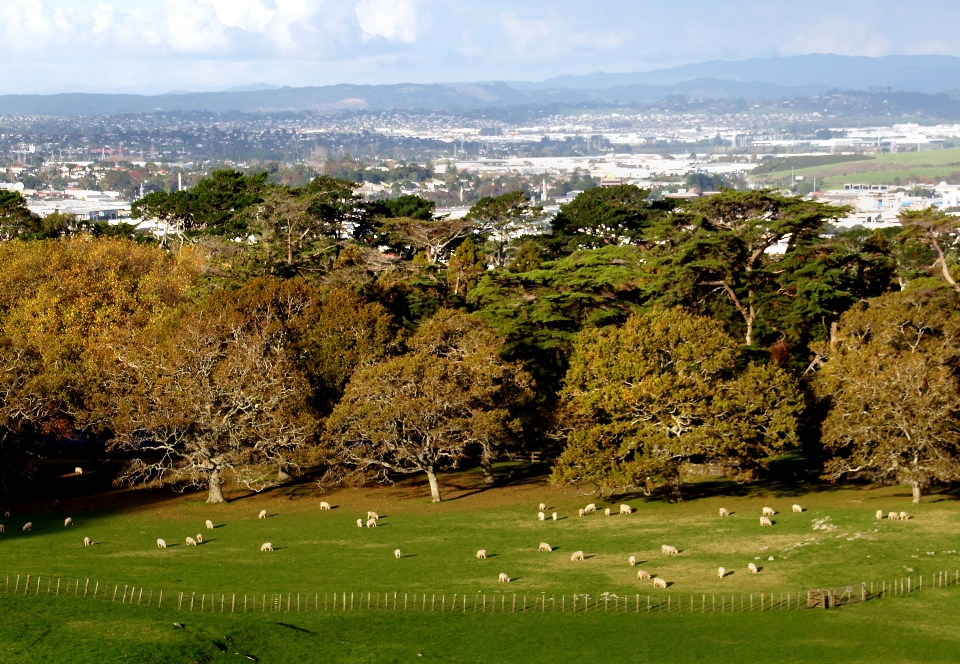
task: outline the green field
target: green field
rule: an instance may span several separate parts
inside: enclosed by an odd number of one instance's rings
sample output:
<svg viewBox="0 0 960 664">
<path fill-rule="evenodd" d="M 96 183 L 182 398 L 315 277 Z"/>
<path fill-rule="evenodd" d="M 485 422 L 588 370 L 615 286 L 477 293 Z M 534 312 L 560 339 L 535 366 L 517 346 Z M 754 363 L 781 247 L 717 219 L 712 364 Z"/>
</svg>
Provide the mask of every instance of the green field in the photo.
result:
<svg viewBox="0 0 960 664">
<path fill-rule="evenodd" d="M 542 477 L 485 491 L 478 473 L 466 472 L 442 478 L 449 500 L 434 506 L 421 483 L 322 494 L 309 484 L 207 507 L 199 496 L 141 492 L 60 503 L 55 512 L 17 508 L 0 538 L 0 574 L 11 575 L 9 588 L 0 601 L 0 636 L 6 645 L 0 661 L 201 661 L 204 656 L 242 661 L 233 652 L 250 653 L 260 661 L 396 661 L 425 658 L 437 661 L 528 661 L 545 655 L 563 661 L 595 654 L 614 661 L 650 661 L 676 655 L 711 660 L 876 661 L 882 653 L 892 661 L 956 661 L 960 656 L 960 637 L 944 617 L 960 610 L 960 586 L 929 590 L 931 577 L 960 568 L 960 510 L 951 496 L 941 493 L 914 507 L 907 488 L 786 487 L 705 482 L 692 486 L 685 504 L 632 496 L 633 515 L 605 517 L 603 502 L 547 485 Z M 876 590 L 908 576 L 915 587 L 922 575 L 927 591 L 909 596 L 894 596 L 829 611 L 796 608 L 797 593 L 809 588 L 840 587 L 867 582 Z M 639 567 L 670 582 L 666 591 L 635 579 Z M 876 521 L 875 510 L 910 512 L 908 522 Z M 284 593 L 281 613 L 262 610 L 262 597 Z M 354 609 L 332 611 L 332 593 L 354 597 Z M 375 530 L 355 526 L 370 509 L 383 517 Z M 746 602 L 753 594 L 755 611 L 729 613 L 730 598 Z M 562 518 L 539 523 L 535 514 L 541 500 Z M 763 505 L 777 509 L 773 528 L 758 527 Z M 137 607 L 121 602 L 126 587 L 144 588 Z M 228 614 L 233 594 L 247 599 L 248 613 Z M 777 599 L 778 610 L 759 612 L 760 594 Z M 576 509 L 596 501 L 601 513 L 579 518 Z M 198 547 L 185 547 L 183 538 L 202 533 L 206 541 Z M 527 602 L 528 613 L 512 613 L 513 595 Z M 674 613 L 646 613 L 647 596 L 652 606 L 671 607 Z M 662 556 L 661 544 L 678 546 L 680 556 Z M 715 600 L 726 612 L 701 615 Z M 582 613 L 582 594 L 591 596 L 591 612 Z M 556 548 L 552 553 L 537 553 L 541 540 Z M 578 614 L 571 613 L 573 593 L 580 594 Z M 582 563 L 569 560 L 576 549 L 587 555 Z M 722 580 L 716 576 L 720 565 L 734 572 Z M 269 540 L 277 550 L 262 554 L 260 545 Z M 749 561 L 762 568 L 757 576 L 746 572 Z M 513 578 L 509 585 L 496 582 L 501 571 Z M 449 613 L 455 592 L 462 611 Z M 716 516 L 721 505 L 733 513 L 728 519 Z M 19 531 L 27 519 L 35 525 L 30 534 Z M 195 593 L 195 612 L 190 614 L 186 599 Z M 33 585 L 25 597 L 22 590 L 28 573 Z M 335 509 L 320 512 L 319 501 L 329 501 Z M 175 610 L 180 592 L 185 593 L 184 610 Z M 636 569 L 626 564 L 630 554 L 641 561 Z M 164 538 L 171 547 L 158 550 L 155 539 Z M 489 552 L 486 561 L 474 557 L 480 547 Z M 805 507 L 801 515 L 790 512 L 793 502 Z M 210 532 L 203 525 L 208 517 L 218 526 Z M 76 520 L 72 528 L 62 526 L 66 515 Z M 547 595 L 546 613 L 536 597 Z M 84 548 L 85 535 L 98 543 Z M 165 605 L 155 608 L 161 589 Z M 780 600 L 792 597 L 789 612 Z M 603 592 L 617 597 L 604 604 Z"/>
<path fill-rule="evenodd" d="M 764 174 L 757 177 L 758 182 L 775 182 L 780 178 L 794 175 L 809 178 L 816 177 L 825 189 L 840 188 L 844 183 L 893 184 L 897 177 L 905 185 L 912 177 L 933 180 L 939 180 L 960 172 L 960 147 L 951 149 L 881 154 L 868 161 L 859 161 Z"/>
</svg>

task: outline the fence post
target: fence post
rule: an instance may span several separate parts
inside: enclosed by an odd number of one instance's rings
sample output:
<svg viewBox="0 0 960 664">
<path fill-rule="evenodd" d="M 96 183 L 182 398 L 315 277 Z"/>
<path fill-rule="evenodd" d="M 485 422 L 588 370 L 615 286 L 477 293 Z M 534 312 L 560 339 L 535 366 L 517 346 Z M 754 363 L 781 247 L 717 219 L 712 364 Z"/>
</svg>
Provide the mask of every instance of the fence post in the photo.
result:
<svg viewBox="0 0 960 664">
<path fill-rule="evenodd" d="M 158 609 L 160 608 L 162 601 L 162 590 L 161 590 L 159 595 L 158 602 Z"/>
<path fill-rule="evenodd" d="M 231 614 L 235 612 L 236 602 L 236 595 L 235 592 L 232 596 L 231 610 Z"/>
<path fill-rule="evenodd" d="M 195 592 L 194 591 L 191 595 L 190 610 L 192 613 L 194 606 L 195 596 Z"/>
<path fill-rule="evenodd" d="M 455 612 L 456 608 L 456 603 L 458 594 L 456 592 L 453 597 L 452 604 L 452 612 Z M 464 610 L 465 612 L 466 605 L 466 601 L 464 598 Z"/>
<path fill-rule="evenodd" d="M 512 612 L 515 613 L 516 611 L 516 594 L 513 594 L 512 608 Z"/>
<path fill-rule="evenodd" d="M 26 578 L 25 587 L 25 595 L 28 593 L 31 576 L 31 575 L 28 574 Z"/>
<path fill-rule="evenodd" d="M 84 598 L 86 598 L 88 591 L 89 583 L 89 579 L 86 579 L 85 586 Z M 48 590 L 48 595 L 49 593 L 49 588 Z"/>
</svg>

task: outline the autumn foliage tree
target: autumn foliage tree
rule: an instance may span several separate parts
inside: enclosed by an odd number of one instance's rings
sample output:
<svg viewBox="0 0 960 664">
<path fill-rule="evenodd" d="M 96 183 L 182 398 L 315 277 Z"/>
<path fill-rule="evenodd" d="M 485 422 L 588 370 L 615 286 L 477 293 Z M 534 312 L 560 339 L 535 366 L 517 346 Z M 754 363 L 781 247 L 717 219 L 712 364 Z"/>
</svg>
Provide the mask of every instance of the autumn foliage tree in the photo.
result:
<svg viewBox="0 0 960 664">
<path fill-rule="evenodd" d="M 750 363 L 740 369 L 739 346 L 716 321 L 677 309 L 659 309 L 647 314 L 632 316 L 623 326 L 584 330 L 577 340 L 563 389 L 560 416 L 567 444 L 554 469 L 552 481 L 564 484 L 594 483 L 605 493 L 636 488 L 650 491 L 659 481 L 668 481 L 679 499 L 682 467 L 688 463 L 717 463 L 739 473 L 762 465 L 767 457 L 788 450 L 797 443 L 798 418 L 802 408 L 802 397 L 790 376 L 776 367 Z"/>
<path fill-rule="evenodd" d="M 817 392 L 829 409 L 822 427 L 823 446 L 833 456 L 826 464 L 824 477 L 833 481 L 850 477 L 866 477 L 879 482 L 912 485 L 914 502 L 920 502 L 923 491 L 933 482 L 960 481 L 960 301 L 956 294 L 944 288 L 906 291 L 890 294 L 856 306 L 841 317 L 836 347 L 821 350 L 827 359 L 816 377 Z"/>
</svg>

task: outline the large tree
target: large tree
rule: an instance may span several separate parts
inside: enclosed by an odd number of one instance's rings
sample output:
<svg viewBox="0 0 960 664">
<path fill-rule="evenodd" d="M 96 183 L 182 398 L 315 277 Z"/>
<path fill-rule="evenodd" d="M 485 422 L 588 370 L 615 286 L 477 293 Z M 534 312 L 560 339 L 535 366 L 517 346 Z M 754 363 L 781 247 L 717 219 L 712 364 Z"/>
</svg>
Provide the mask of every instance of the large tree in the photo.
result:
<svg viewBox="0 0 960 664">
<path fill-rule="evenodd" d="M 774 366 L 749 363 L 741 369 L 738 345 L 716 321 L 675 309 L 660 309 L 630 318 L 623 326 L 584 330 L 578 338 L 566 378 L 559 418 L 568 443 L 554 469 L 553 481 L 566 484 L 595 483 L 604 493 L 635 488 L 650 491 L 660 480 L 669 482 L 679 500 L 682 467 L 688 463 L 717 463 L 739 474 L 763 465 L 767 458 L 795 446 L 802 397 L 790 376 Z"/>
<path fill-rule="evenodd" d="M 433 501 L 440 502 L 441 495 L 436 473 L 443 468 L 455 467 L 475 450 L 489 473 L 489 462 L 496 449 L 518 433 L 512 410 L 529 397 L 530 381 L 519 363 L 501 360 L 502 338 L 470 316 L 442 309 L 412 337 L 408 353 L 354 373 L 342 399 L 327 422 L 327 434 L 335 458 L 348 469 L 385 481 L 398 474 L 426 473 Z"/>
<path fill-rule="evenodd" d="M 610 187 L 597 187 L 581 193 L 570 203 L 562 206 L 552 223 L 552 233 L 546 241 L 554 251 L 562 255 L 578 250 L 597 248 L 608 245 L 637 244 L 642 243 L 644 230 L 650 226 L 653 219 L 662 216 L 665 205 L 650 203 L 649 198 L 650 191 L 633 185 L 621 185 Z"/>
<path fill-rule="evenodd" d="M 951 271 L 950 259 L 956 260 L 956 253 L 960 246 L 960 218 L 932 208 L 921 210 L 903 212 L 900 216 L 900 221 L 905 231 L 900 235 L 902 240 L 913 241 L 930 248 L 934 253 L 936 260 L 928 269 L 932 272 L 939 271 L 943 279 L 956 291 L 960 293 L 960 287 Z"/>
<path fill-rule="evenodd" d="M 933 482 L 960 481 L 960 313 L 958 296 L 945 288 L 919 289 L 889 294 L 854 307 L 841 318 L 836 342 L 820 351 L 826 360 L 815 378 L 817 392 L 829 410 L 822 427 L 822 441 L 831 458 L 826 464 L 824 477 L 835 481 L 844 477 L 867 477 L 880 482 L 912 485 L 914 502 L 920 502 L 923 491 Z"/>
<path fill-rule="evenodd" d="M 514 191 L 499 196 L 482 198 L 473 205 L 466 218 L 475 223 L 478 232 L 489 235 L 494 246 L 494 260 L 497 266 L 503 267 L 507 260 L 507 249 L 511 241 L 517 234 L 538 217 L 543 209 L 532 204 L 526 193 L 522 191 Z"/>
</svg>

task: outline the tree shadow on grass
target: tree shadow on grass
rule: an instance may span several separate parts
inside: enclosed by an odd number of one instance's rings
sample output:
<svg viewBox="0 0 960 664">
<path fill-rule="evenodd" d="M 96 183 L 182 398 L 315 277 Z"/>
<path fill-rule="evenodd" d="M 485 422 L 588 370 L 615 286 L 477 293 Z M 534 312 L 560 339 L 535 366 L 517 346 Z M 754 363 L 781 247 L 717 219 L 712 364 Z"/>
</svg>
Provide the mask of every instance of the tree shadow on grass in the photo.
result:
<svg viewBox="0 0 960 664">
<path fill-rule="evenodd" d="M 300 633 L 316 636 L 316 633 L 312 631 L 287 623 L 277 622 L 276 625 L 289 629 L 293 630 Z"/>
</svg>

